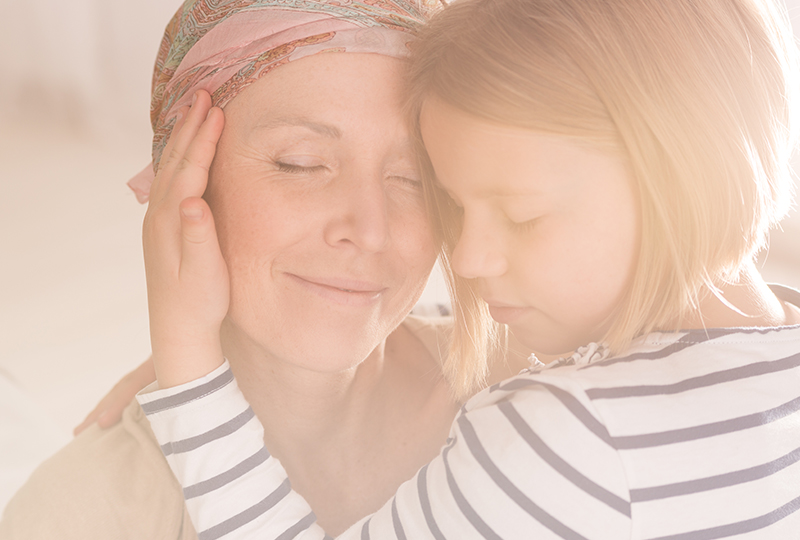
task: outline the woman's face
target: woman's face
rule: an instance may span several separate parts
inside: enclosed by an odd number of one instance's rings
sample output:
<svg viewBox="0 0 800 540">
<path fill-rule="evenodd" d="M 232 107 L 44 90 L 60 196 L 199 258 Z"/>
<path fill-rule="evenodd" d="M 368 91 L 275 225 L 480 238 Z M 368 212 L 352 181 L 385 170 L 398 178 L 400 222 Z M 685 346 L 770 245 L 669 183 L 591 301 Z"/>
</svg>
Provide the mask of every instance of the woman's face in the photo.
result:
<svg viewBox="0 0 800 540">
<path fill-rule="evenodd" d="M 228 265 L 231 281 L 231 302 L 223 333 L 237 350 L 325 372 L 347 369 L 362 361 L 406 316 L 422 292 L 435 258 L 435 248 L 425 211 L 413 147 L 401 111 L 402 61 L 374 54 L 319 54 L 281 66 L 246 89 L 225 108 L 226 123 L 212 167 L 206 196 L 214 214 L 223 253 Z"/>
<path fill-rule="evenodd" d="M 618 306 L 632 274 L 638 243 L 638 212 L 632 177 L 622 160 L 564 138 L 548 136 L 528 130 L 489 123 L 433 99 L 426 102 L 421 115 L 421 131 L 439 183 L 462 209 L 463 229 L 452 257 L 453 270 L 464 277 L 477 279 L 482 297 L 488 302 L 493 318 L 510 326 L 516 337 L 536 352 L 560 355 L 604 336 L 614 309 Z"/>
</svg>

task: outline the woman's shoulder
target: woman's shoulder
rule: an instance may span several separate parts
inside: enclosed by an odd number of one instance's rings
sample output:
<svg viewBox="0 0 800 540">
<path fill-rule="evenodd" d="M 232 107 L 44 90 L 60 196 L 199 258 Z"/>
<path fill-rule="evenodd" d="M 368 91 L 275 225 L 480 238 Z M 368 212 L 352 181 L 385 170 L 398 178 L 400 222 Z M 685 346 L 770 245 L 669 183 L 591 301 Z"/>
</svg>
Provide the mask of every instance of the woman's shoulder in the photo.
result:
<svg viewBox="0 0 800 540">
<path fill-rule="evenodd" d="M 192 538 L 194 533 L 186 516 L 182 492 L 169 467 L 138 403 L 134 400 L 126 409 L 121 422 L 105 430 L 93 425 L 39 466 L 7 505 L 0 526 L 0 537 L 17 539 L 50 538 L 100 539 L 119 537 L 170 539 Z"/>
</svg>

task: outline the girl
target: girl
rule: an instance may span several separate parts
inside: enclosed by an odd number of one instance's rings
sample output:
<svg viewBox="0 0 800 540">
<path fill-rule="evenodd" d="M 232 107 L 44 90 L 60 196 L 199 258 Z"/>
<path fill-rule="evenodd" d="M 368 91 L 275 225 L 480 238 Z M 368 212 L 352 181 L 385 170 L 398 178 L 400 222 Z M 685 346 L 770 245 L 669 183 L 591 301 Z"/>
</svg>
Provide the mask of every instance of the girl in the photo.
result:
<svg viewBox="0 0 800 540">
<path fill-rule="evenodd" d="M 430 159 L 429 192 L 439 217 L 455 298 L 457 327 L 448 373 L 466 388 L 485 370 L 485 351 L 470 347 L 485 332 L 484 307 L 536 353 L 562 355 L 546 365 L 533 355 L 531 369 L 476 394 L 462 409 L 440 456 L 419 471 L 380 511 L 351 527 L 342 538 L 673 538 L 795 538 L 800 522 L 800 292 L 765 285 L 752 260 L 790 203 L 789 157 L 795 141 L 797 77 L 794 46 L 784 17 L 769 0 L 460 0 L 433 19 L 414 51 L 412 109 Z M 245 459 L 263 448 L 258 422 L 232 423 L 247 406 L 221 358 L 208 353 L 189 366 L 156 355 L 162 389 L 138 396 L 187 496 L 188 509 L 202 538 L 323 538 L 308 506 L 293 492 L 277 459 L 249 469 Z M 206 125 L 183 133 L 196 149 L 213 144 L 216 135 Z M 213 239 L 213 227 L 207 218 L 183 224 L 184 230 Z M 203 118 L 208 110 L 201 107 L 188 118 Z"/>
</svg>

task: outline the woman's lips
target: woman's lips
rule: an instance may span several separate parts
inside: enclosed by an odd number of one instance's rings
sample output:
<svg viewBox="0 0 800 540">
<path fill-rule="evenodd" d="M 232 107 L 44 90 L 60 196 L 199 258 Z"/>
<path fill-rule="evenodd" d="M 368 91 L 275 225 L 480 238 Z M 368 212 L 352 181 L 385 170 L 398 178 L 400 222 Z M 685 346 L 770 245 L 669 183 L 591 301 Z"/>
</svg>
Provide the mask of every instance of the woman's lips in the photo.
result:
<svg viewBox="0 0 800 540">
<path fill-rule="evenodd" d="M 372 304 L 380 298 L 386 288 L 376 284 L 362 281 L 343 278 L 324 278 L 300 276 L 295 274 L 286 273 L 289 278 L 303 288 L 319 296 L 339 304 L 351 306 L 367 306 Z"/>
<path fill-rule="evenodd" d="M 489 311 L 493 319 L 502 324 L 510 324 L 529 312 L 531 308 L 488 303 Z"/>
</svg>

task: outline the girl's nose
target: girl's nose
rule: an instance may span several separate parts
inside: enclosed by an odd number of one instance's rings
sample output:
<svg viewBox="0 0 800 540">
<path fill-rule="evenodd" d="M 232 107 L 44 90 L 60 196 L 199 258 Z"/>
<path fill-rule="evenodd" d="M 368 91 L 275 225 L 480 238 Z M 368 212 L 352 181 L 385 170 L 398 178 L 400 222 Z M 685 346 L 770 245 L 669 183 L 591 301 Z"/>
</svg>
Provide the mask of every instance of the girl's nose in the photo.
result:
<svg viewBox="0 0 800 540">
<path fill-rule="evenodd" d="M 504 242 L 502 235 L 491 224 L 490 220 L 473 217 L 465 212 L 460 236 L 452 255 L 451 263 L 454 271 L 461 276 L 468 279 L 492 277 L 497 277 L 505 274 L 508 268 L 508 262 L 503 250 Z"/>
</svg>

